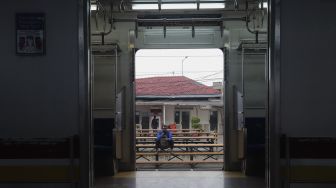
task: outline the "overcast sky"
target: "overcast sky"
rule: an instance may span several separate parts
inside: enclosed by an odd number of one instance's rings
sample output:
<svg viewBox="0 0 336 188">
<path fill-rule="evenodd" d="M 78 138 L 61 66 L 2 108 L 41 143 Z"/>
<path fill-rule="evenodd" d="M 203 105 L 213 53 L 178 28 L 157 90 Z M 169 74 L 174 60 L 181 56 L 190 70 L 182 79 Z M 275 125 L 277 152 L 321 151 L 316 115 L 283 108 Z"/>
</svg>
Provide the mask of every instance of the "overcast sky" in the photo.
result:
<svg viewBox="0 0 336 188">
<path fill-rule="evenodd" d="M 222 82 L 223 76 L 223 54 L 221 50 L 217 49 L 153 49 L 151 50 L 148 49 L 144 50 L 139 50 L 136 54 L 135 69 L 136 67 L 136 78 L 141 78 L 159 76 L 182 76 L 182 60 L 183 62 L 183 75 L 187 77 L 202 83 L 210 86 L 214 82 Z"/>
</svg>

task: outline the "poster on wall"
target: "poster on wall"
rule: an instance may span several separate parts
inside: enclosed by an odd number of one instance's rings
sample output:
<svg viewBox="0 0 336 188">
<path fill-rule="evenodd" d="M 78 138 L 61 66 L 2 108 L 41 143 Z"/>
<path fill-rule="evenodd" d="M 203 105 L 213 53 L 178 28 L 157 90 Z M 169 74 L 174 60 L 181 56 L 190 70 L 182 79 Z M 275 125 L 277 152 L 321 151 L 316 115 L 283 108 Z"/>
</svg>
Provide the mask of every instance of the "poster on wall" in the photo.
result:
<svg viewBox="0 0 336 188">
<path fill-rule="evenodd" d="M 16 53 L 19 55 L 44 55 L 45 53 L 45 14 L 43 13 L 17 13 L 16 16 Z"/>
</svg>

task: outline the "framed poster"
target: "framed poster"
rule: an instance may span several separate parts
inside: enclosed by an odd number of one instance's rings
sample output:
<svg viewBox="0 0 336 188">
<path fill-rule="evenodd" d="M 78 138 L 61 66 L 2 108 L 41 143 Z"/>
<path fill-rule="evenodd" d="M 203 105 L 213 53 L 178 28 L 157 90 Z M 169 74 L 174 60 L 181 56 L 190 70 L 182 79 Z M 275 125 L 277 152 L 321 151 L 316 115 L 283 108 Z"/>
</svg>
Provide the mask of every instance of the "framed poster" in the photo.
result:
<svg viewBox="0 0 336 188">
<path fill-rule="evenodd" d="M 21 55 L 44 55 L 46 46 L 44 45 L 46 44 L 45 37 L 46 39 L 45 32 L 45 14 L 43 13 L 17 13 L 16 16 L 16 54 Z"/>
</svg>

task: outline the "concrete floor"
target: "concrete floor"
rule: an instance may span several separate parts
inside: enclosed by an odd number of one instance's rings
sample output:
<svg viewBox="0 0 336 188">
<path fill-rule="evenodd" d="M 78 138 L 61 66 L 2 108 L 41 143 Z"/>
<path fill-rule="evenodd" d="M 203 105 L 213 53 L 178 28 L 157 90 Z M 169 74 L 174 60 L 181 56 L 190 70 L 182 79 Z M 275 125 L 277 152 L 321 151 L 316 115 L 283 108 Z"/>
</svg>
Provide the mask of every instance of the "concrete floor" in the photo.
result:
<svg viewBox="0 0 336 188">
<path fill-rule="evenodd" d="M 258 178 L 245 177 L 241 173 L 235 172 L 211 171 L 137 171 L 135 172 L 123 172 L 113 177 L 105 178 L 100 178 L 96 180 L 96 188 L 163 188 L 265 188 L 264 179 Z"/>
</svg>

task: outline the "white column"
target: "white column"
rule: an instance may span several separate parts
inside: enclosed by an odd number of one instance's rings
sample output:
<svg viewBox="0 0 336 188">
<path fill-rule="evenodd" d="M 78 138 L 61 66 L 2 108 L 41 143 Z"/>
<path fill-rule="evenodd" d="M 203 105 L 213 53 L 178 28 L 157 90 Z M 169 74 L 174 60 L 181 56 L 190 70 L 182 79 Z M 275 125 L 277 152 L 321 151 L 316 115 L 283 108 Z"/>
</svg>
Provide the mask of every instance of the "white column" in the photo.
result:
<svg viewBox="0 0 336 188">
<path fill-rule="evenodd" d="M 164 104 L 163 107 L 163 121 L 162 119 L 163 125 L 166 125 L 166 121 L 165 123 L 166 118 L 165 115 L 166 117 L 165 106 Z"/>
</svg>

